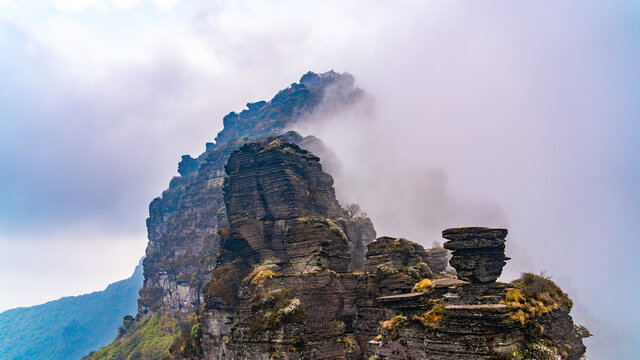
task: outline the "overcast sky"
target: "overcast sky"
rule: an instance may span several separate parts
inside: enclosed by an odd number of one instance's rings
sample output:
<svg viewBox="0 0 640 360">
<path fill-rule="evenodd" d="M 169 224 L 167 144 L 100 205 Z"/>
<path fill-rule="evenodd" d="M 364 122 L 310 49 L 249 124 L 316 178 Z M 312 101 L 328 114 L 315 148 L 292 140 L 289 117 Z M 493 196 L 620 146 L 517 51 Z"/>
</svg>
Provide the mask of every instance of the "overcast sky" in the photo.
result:
<svg viewBox="0 0 640 360">
<path fill-rule="evenodd" d="M 243 109 L 246 102 L 268 99 L 309 70 L 351 72 L 359 85 L 377 99 L 374 119 L 364 128 L 355 120 L 334 121 L 316 130 L 341 158 L 348 180 L 335 179 L 344 197 L 360 202 L 373 218 L 380 235 L 407 235 L 428 245 L 434 234 L 417 239 L 422 228 L 412 222 L 396 221 L 384 211 L 390 207 L 415 218 L 415 209 L 365 192 L 394 184 L 404 187 L 407 199 L 420 188 L 419 174 L 440 174 L 448 195 L 464 204 L 489 203 L 503 211 L 513 242 L 526 249 L 531 263 L 513 262 L 513 270 L 545 270 L 592 313 L 628 331 L 637 330 L 639 291 L 640 211 L 640 6 L 638 1 L 379 1 L 268 2 L 147 0 L 25 1 L 0 0 L 0 289 L 0 311 L 104 288 L 108 283 L 128 277 L 145 251 L 147 204 L 167 186 L 182 154 L 198 155 L 221 128 L 223 114 Z M 428 208 L 423 217 L 435 216 L 438 208 Z"/>
</svg>

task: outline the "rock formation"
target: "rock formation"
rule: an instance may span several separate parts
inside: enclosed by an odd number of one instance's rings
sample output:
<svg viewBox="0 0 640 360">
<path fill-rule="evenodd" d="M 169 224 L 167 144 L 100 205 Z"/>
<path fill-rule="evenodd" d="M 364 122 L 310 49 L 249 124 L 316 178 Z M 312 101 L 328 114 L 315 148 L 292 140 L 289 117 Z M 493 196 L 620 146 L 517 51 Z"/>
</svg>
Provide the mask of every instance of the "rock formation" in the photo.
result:
<svg viewBox="0 0 640 360">
<path fill-rule="evenodd" d="M 437 246 L 426 250 L 426 261 L 431 269 L 435 274 L 439 274 L 445 272 L 447 268 L 448 260 L 448 253 L 446 249 L 439 246 Z"/>
<path fill-rule="evenodd" d="M 331 177 L 324 173 L 315 156 L 293 144 L 275 141 L 244 145 L 228 159 L 224 191 L 230 229 L 220 246 L 221 252 L 208 289 L 205 307 L 201 314 L 203 355 L 207 359 L 376 359 L 470 359 L 523 358 L 529 354 L 578 360 L 584 353 L 580 335 L 568 314 L 572 302 L 549 280 L 532 275 L 512 284 L 496 283 L 506 259 L 504 255 L 506 229 L 466 228 L 445 230 L 442 235 L 449 240 L 444 246 L 453 250 L 452 264 L 459 272 L 459 278 L 436 278 L 428 263 L 435 252 L 438 266 L 447 253 L 443 248 L 426 250 L 422 246 L 402 238 L 382 237 L 367 245 L 363 273 L 353 271 L 354 248 L 339 221 L 353 222 L 335 200 Z"/>
<path fill-rule="evenodd" d="M 445 248 L 453 251 L 452 258 L 450 261 L 451 266 L 456 269 L 458 278 L 473 283 L 491 283 L 496 281 L 501 274 L 507 259 L 505 256 L 505 238 L 507 234 L 507 229 L 492 229 L 476 227 L 464 228 L 450 229 L 443 231 L 443 238 L 450 240 L 444 243 Z"/>
<path fill-rule="evenodd" d="M 551 280 L 528 273 L 511 284 L 496 282 L 507 259 L 504 254 L 507 230 L 475 227 L 444 230 L 445 246 L 427 249 L 404 238 L 377 237 L 370 219 L 346 210 L 336 200 L 333 181 L 323 164 L 332 165 L 331 154 L 318 139 L 284 131 L 311 111 L 322 112 L 351 104 L 364 96 L 361 90 L 353 87 L 353 77 L 330 72 L 321 75 L 309 73 L 267 102 L 248 103 L 245 111 L 224 116 L 224 128 L 200 157 L 183 156 L 169 189 L 151 203 L 148 224 L 149 242 L 144 267 L 145 280 L 135 321 L 113 345 L 98 352 L 89 359 L 113 358 L 112 354 L 171 359 L 526 359 L 579 359 L 584 353 L 581 334 L 569 315 L 572 302 Z M 149 332 L 161 337 L 166 347 L 144 354 Z M 457 278 L 447 270 L 448 249 L 452 251 L 451 266 L 457 270 Z"/>
<path fill-rule="evenodd" d="M 450 240 L 443 247 L 453 250 L 451 264 L 458 272 L 458 280 L 450 279 L 433 280 L 418 293 L 382 297 L 377 300 L 391 310 L 393 317 L 382 323 L 379 337 L 373 342 L 375 357 L 382 359 L 530 359 L 580 359 L 584 354 L 583 336 L 568 314 L 572 303 L 567 296 L 550 280 L 531 274 L 524 274 L 523 278 L 511 284 L 495 283 L 505 263 L 504 251 L 507 229 L 472 228 L 446 229 L 442 236 Z"/>
<path fill-rule="evenodd" d="M 208 281 L 217 261 L 216 256 L 220 239 L 218 231 L 228 226 L 222 190 L 225 173 L 224 167 L 230 154 L 244 144 L 270 136 L 280 136 L 329 159 L 331 154 L 318 139 L 311 137 L 302 137 L 292 132 L 284 133 L 287 128 L 318 108 L 330 92 L 332 97 L 332 109 L 338 110 L 366 96 L 363 91 L 354 87 L 353 77 L 348 74 L 339 74 L 332 71 L 322 74 L 306 73 L 300 81 L 281 91 L 272 100 L 246 104 L 248 108 L 238 113 L 232 112 L 223 118 L 224 128 L 217 136 L 214 143 L 207 143 L 205 152 L 196 158 L 187 155 L 183 156 L 178 166 L 180 176 L 174 177 L 162 195 L 151 202 L 147 222 L 149 241 L 144 262 L 144 286 L 140 294 L 138 318 L 143 319 L 158 313 L 180 313 L 186 315 L 194 312 L 203 301 L 203 285 Z M 353 240 L 350 245 L 362 248 L 376 237 L 370 222 L 366 219 L 359 228 L 352 223 L 339 223 Z M 353 260 L 356 267 L 362 267 L 363 253 Z M 324 106 L 322 111 L 327 111 L 328 107 Z"/>
<path fill-rule="evenodd" d="M 357 353 L 350 345 L 356 313 L 355 294 L 359 276 L 353 273 L 353 254 L 363 254 L 360 232 L 355 238 L 349 237 L 348 228 L 363 229 L 375 235 L 370 225 L 357 224 L 336 201 L 331 176 L 323 172 L 318 158 L 294 144 L 274 140 L 268 143 L 257 143 L 245 145 L 231 155 L 227 164 L 224 194 L 229 222 L 229 233 L 221 242 L 217 268 L 213 272 L 204 311 L 201 316 L 203 327 L 202 347 L 207 359 L 268 359 L 275 353 L 303 359 L 329 359 L 349 357 Z"/>
</svg>

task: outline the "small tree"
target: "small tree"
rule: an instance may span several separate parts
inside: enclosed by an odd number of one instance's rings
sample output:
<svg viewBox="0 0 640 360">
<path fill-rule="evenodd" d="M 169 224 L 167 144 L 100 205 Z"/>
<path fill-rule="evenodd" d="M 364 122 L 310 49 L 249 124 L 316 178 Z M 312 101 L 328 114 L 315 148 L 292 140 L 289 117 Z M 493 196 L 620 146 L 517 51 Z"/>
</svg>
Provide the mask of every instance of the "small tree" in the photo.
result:
<svg viewBox="0 0 640 360">
<path fill-rule="evenodd" d="M 346 205 L 346 209 L 347 213 L 350 218 L 362 217 L 366 217 L 367 215 L 360 207 L 358 204 L 353 203 L 349 203 L 347 204 Z"/>
</svg>

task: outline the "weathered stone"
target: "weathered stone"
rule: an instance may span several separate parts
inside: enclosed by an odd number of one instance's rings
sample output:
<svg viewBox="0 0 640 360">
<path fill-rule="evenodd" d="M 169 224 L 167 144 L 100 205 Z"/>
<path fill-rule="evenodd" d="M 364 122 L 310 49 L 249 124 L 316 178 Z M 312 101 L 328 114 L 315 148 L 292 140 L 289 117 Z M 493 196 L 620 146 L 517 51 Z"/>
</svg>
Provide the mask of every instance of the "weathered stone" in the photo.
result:
<svg viewBox="0 0 640 360">
<path fill-rule="evenodd" d="M 228 236 L 221 241 L 218 267 L 213 273 L 214 278 L 209 286 L 209 296 L 217 301 L 207 301 L 203 314 L 208 326 L 204 326 L 203 349 L 208 359 L 267 359 L 276 353 L 291 359 L 312 359 L 357 358 L 362 353 L 353 336 L 353 329 L 356 318 L 356 292 L 359 276 L 348 272 L 353 267 L 352 256 L 364 256 L 364 249 L 369 242 L 362 234 L 375 234 L 373 228 L 361 231 L 370 220 L 349 218 L 336 200 L 331 176 L 323 172 L 318 158 L 294 144 L 275 140 L 245 145 L 231 155 L 226 166 L 227 177 L 224 183 L 224 196 L 230 228 Z M 242 274 L 242 278 L 223 276 L 225 272 Z M 230 328 L 224 318 L 234 318 L 233 324 Z M 231 282 L 236 286 L 225 286 L 219 282 Z M 355 236 L 353 240 L 347 234 Z"/>
<path fill-rule="evenodd" d="M 425 250 L 426 254 L 426 261 L 432 271 L 436 274 L 442 273 L 446 270 L 448 261 L 448 252 L 445 248 L 441 247 L 436 247 Z"/>
<path fill-rule="evenodd" d="M 452 257 L 449 264 L 456 269 L 458 278 L 473 283 L 490 283 L 496 281 L 501 274 L 507 259 L 509 259 L 504 256 L 506 229 L 493 229 L 478 227 L 462 228 L 448 229 L 443 231 L 443 237 L 450 240 L 444 243 L 445 248 L 453 251 Z"/>
<path fill-rule="evenodd" d="M 183 156 L 178 167 L 179 176 L 172 179 L 167 190 L 150 203 L 147 227 L 149 241 L 144 262 L 144 286 L 141 292 L 138 309 L 138 318 L 145 318 L 157 313 L 177 313 L 185 315 L 196 310 L 203 301 L 202 287 L 208 281 L 217 261 L 216 255 L 220 238 L 217 231 L 226 229 L 228 224 L 222 190 L 226 163 L 231 153 L 244 144 L 271 136 L 279 137 L 284 141 L 296 143 L 320 156 L 327 156 L 327 162 L 332 164 L 334 156 L 317 138 L 301 136 L 293 132 L 284 131 L 311 111 L 316 111 L 325 98 L 328 87 L 336 97 L 332 102 L 336 111 L 365 96 L 363 91 L 353 86 L 353 76 L 331 72 L 323 74 L 306 73 L 301 82 L 281 91 L 269 102 L 262 101 L 247 104 L 247 109 L 239 113 L 232 112 L 223 118 L 224 129 L 217 135 L 215 142 L 208 142 L 204 153 L 196 158 L 187 155 Z M 350 265 L 355 271 L 362 268 L 366 243 L 376 238 L 371 222 L 367 218 L 358 226 L 353 226 L 349 221 L 337 223 L 351 240 L 348 245 L 355 255 Z"/>
<path fill-rule="evenodd" d="M 577 359 L 585 351 L 565 305 L 524 323 L 511 317 L 514 308 L 503 303 L 509 286 L 495 282 L 504 265 L 505 229 L 465 228 L 444 230 L 445 248 L 428 249 L 404 239 L 383 237 L 371 243 L 376 235 L 370 220 L 347 212 L 336 202 L 332 178 L 323 171 L 336 165 L 333 154 L 317 139 L 283 131 L 330 97 L 344 106 L 364 95 L 353 87 L 353 77 L 333 73 L 304 75 L 300 82 L 279 93 L 269 102 L 248 103 L 246 110 L 223 117 L 224 129 L 197 159 L 184 155 L 178 167 L 179 177 L 172 179 L 169 189 L 151 203 L 148 222 L 149 242 L 145 264 L 145 285 L 139 303 L 139 317 L 147 317 L 157 312 L 189 314 L 198 311 L 202 334 L 199 341 L 206 359 L 366 359 L 375 354 L 387 359 L 490 359 L 506 355 L 543 336 L 564 359 Z M 446 277 L 448 251 L 453 250 L 451 264 L 458 272 L 458 279 L 433 279 L 435 273 Z M 430 286 L 411 292 L 417 282 L 431 277 Z M 401 321 L 380 325 L 399 316 Z"/>
<path fill-rule="evenodd" d="M 437 279 L 431 281 L 432 288 L 424 292 L 393 295 L 378 298 L 378 306 L 390 310 L 392 317 L 380 330 L 381 340 L 369 344 L 368 351 L 382 359 L 396 359 L 405 358 L 439 360 L 496 359 L 535 355 L 539 358 L 579 360 L 585 354 L 579 331 L 573 328 L 573 322 L 567 311 L 572 301 L 547 279 L 527 277 L 539 283 L 528 289 L 524 280 L 510 284 L 496 283 L 495 279 L 501 271 L 504 261 L 504 236 L 508 233 L 504 229 L 464 228 L 444 231 L 445 237 L 454 239 L 444 244 L 446 248 L 454 249 L 451 264 L 457 269 L 459 277 L 470 282 L 453 279 Z M 519 286 L 525 295 L 538 298 L 528 301 L 512 286 Z M 514 294 L 507 296 L 509 290 Z M 394 321 L 399 318 L 407 320 Z"/>
</svg>

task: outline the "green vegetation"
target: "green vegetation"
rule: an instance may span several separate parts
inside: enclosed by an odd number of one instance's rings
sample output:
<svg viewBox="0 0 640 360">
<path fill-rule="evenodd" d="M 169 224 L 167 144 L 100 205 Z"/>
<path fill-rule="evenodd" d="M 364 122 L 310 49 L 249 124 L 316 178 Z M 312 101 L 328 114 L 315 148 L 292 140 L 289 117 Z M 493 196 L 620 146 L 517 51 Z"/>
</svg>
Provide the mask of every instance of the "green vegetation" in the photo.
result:
<svg viewBox="0 0 640 360">
<path fill-rule="evenodd" d="M 237 302 L 237 296 L 238 288 L 242 280 L 245 276 L 249 269 L 247 267 L 241 259 L 237 259 L 229 263 L 217 268 L 212 272 L 210 281 L 207 288 L 206 296 L 214 296 L 221 297 L 228 305 L 235 305 Z"/>
<path fill-rule="evenodd" d="M 155 360 L 162 359 L 168 355 L 169 348 L 174 341 L 178 337 L 179 327 L 179 321 L 176 319 L 167 315 L 164 316 L 156 315 L 137 324 L 125 334 L 125 336 L 119 338 L 109 345 L 103 348 L 87 358 L 89 360 L 132 360 L 136 359 L 145 360 Z"/>
<path fill-rule="evenodd" d="M 305 319 L 300 300 L 295 298 L 292 299 L 288 290 L 282 288 L 269 291 L 260 288 L 251 299 L 251 304 L 252 316 L 248 319 L 249 323 L 249 333 L 254 334 L 271 329 L 275 329 L 283 325 L 290 323 L 303 322 Z"/>
<path fill-rule="evenodd" d="M 264 286 L 268 281 L 272 280 L 276 273 L 265 266 L 258 266 L 252 271 L 246 279 L 249 280 L 249 283 L 254 286 Z"/>
<path fill-rule="evenodd" d="M 561 359 L 563 358 L 553 346 L 548 345 L 541 341 L 537 342 L 527 343 L 517 350 L 510 354 L 504 354 L 499 356 L 500 359 L 509 360 L 526 360 L 549 359 Z"/>
<path fill-rule="evenodd" d="M 62 359 L 76 360 L 112 342 L 116 337 L 124 315 L 136 313 L 138 293 L 143 283 L 142 266 L 138 266 L 132 277 L 109 285 L 105 290 L 79 296 L 67 297 L 35 306 L 8 310 L 0 314 L 0 359 Z"/>
<path fill-rule="evenodd" d="M 344 344 L 345 348 L 351 350 L 358 349 L 358 346 L 350 336 L 344 336 L 346 337 L 336 339 L 335 342 Z"/>
<path fill-rule="evenodd" d="M 202 324 L 198 322 L 199 323 L 194 324 L 191 329 L 191 335 L 195 338 L 200 338 L 202 335 Z"/>
<path fill-rule="evenodd" d="M 169 354 L 162 359 L 164 360 L 200 360 L 204 358 L 204 356 L 201 345 L 202 330 L 202 326 L 197 315 L 194 317 L 189 317 L 186 321 L 182 323 L 179 335 L 178 335 L 168 349 Z"/>
<path fill-rule="evenodd" d="M 523 302 L 526 300 L 525 299 L 517 289 L 512 289 L 508 290 L 506 295 L 505 298 L 505 303 L 509 304 L 514 303 L 518 303 Z"/>
<path fill-rule="evenodd" d="M 513 282 L 514 289 L 510 289 L 507 293 L 503 302 L 512 308 L 511 319 L 519 321 L 524 325 L 529 320 L 543 315 L 557 309 L 564 308 L 570 309 L 573 305 L 567 294 L 563 292 L 553 281 L 545 277 L 529 273 L 523 273 L 521 277 Z"/>
</svg>

